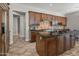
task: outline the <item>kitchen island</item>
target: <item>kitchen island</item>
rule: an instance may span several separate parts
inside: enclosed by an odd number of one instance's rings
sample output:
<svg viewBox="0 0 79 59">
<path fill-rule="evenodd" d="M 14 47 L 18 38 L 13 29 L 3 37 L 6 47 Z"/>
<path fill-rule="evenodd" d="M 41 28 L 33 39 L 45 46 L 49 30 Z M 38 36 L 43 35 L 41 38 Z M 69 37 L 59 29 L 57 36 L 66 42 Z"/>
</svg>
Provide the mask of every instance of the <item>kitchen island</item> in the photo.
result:
<svg viewBox="0 0 79 59">
<path fill-rule="evenodd" d="M 70 49 L 74 47 L 75 43 L 75 38 L 74 34 L 73 34 L 69 32 L 64 32 L 60 33 L 56 32 L 49 32 L 39 31 L 38 33 L 37 31 L 36 42 L 36 47 L 37 53 L 41 56 L 54 56 L 59 55 Z"/>
</svg>

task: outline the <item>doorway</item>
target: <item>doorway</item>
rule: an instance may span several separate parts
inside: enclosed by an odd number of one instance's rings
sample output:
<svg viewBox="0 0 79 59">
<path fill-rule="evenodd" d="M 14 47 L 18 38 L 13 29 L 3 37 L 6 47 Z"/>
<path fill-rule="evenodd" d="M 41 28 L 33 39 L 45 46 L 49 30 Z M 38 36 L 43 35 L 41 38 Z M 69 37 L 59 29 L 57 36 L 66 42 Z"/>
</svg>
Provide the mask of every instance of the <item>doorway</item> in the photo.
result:
<svg viewBox="0 0 79 59">
<path fill-rule="evenodd" d="M 13 38 L 14 40 L 12 41 L 16 42 L 16 39 L 20 39 L 20 16 L 18 15 L 13 15 Z"/>
<path fill-rule="evenodd" d="M 25 24 L 26 24 L 25 19 L 25 13 L 19 12 L 15 12 L 15 14 L 13 14 L 13 42 L 15 43 L 16 41 L 16 44 L 18 40 L 18 42 L 21 41 L 25 41 L 26 36 L 25 33 L 26 32 L 25 27 L 26 29 Z"/>
</svg>

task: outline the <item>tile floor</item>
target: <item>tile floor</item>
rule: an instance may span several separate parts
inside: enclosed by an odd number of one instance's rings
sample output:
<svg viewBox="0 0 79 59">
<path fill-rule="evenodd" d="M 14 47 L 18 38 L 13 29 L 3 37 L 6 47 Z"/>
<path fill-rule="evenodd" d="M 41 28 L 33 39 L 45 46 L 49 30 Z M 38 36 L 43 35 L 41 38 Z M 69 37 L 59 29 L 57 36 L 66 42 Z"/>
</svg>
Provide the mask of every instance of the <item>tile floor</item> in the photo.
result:
<svg viewBox="0 0 79 59">
<path fill-rule="evenodd" d="M 26 42 L 24 40 L 20 39 L 16 39 L 15 41 L 14 39 L 14 44 L 10 46 L 9 52 L 8 52 L 7 56 L 38 56 L 38 54 L 37 54 L 35 46 L 36 45 L 35 41 L 34 43 Z M 76 43 L 75 47 L 70 50 L 67 51 L 61 55 L 59 56 L 79 56 L 79 42 L 76 42 Z"/>
<path fill-rule="evenodd" d="M 34 41 L 34 43 L 26 42 L 24 40 L 20 39 L 15 39 L 14 42 L 14 44 L 10 46 L 9 52 L 8 52 L 7 56 L 38 56 L 37 52 L 36 54 L 35 45 L 36 45 Z"/>
</svg>

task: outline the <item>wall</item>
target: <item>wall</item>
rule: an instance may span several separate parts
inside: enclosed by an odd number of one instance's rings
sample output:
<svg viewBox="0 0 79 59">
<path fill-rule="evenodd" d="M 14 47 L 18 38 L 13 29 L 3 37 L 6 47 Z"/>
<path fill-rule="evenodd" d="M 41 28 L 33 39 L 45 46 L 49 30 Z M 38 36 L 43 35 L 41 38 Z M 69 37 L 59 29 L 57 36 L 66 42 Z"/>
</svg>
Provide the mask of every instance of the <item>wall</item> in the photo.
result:
<svg viewBox="0 0 79 59">
<path fill-rule="evenodd" d="M 13 42 L 13 22 L 12 24 L 13 20 L 13 12 L 14 10 L 17 11 L 25 12 L 26 14 L 25 15 L 26 19 L 25 17 L 26 21 L 26 27 L 25 25 L 26 29 L 25 27 L 26 33 L 26 41 L 29 41 L 29 16 L 28 11 L 34 11 L 38 12 L 45 13 L 53 15 L 64 16 L 63 14 L 57 12 L 51 11 L 53 10 L 50 11 L 43 9 L 33 7 L 29 6 L 22 4 L 24 5 L 20 4 L 10 4 L 10 15 L 9 13 L 10 17 L 10 20 L 11 18 L 10 23 L 10 42 L 11 40 L 10 44 L 14 43 Z"/>
<path fill-rule="evenodd" d="M 79 11 L 75 12 L 74 12 L 66 15 L 67 19 L 67 28 L 70 28 L 72 30 L 76 29 L 79 30 Z"/>
</svg>

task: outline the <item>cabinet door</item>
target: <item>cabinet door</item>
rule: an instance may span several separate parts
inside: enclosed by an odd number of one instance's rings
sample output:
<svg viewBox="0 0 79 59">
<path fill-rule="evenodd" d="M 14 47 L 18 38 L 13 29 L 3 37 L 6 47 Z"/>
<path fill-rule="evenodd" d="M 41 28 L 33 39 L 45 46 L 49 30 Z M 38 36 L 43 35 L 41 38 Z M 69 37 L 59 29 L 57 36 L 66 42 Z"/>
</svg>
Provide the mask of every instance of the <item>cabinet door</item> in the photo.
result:
<svg viewBox="0 0 79 59">
<path fill-rule="evenodd" d="M 53 15 L 52 18 L 52 20 L 56 20 L 56 16 Z"/>
<path fill-rule="evenodd" d="M 46 52 L 47 51 L 46 46 L 47 44 L 45 39 L 44 39 L 39 35 L 37 35 L 36 44 L 36 49 L 37 53 L 41 56 L 46 56 L 47 55 Z"/>
<path fill-rule="evenodd" d="M 59 23 L 62 23 L 62 25 L 66 25 L 66 19 L 67 18 L 58 16 L 58 19 L 57 19 Z"/>
<path fill-rule="evenodd" d="M 65 17 L 61 17 L 60 20 L 60 22 L 63 24 L 61 25 L 66 25 L 66 18 Z"/>
<path fill-rule="evenodd" d="M 47 19 L 50 21 L 52 21 L 52 15 L 47 15 Z"/>
<path fill-rule="evenodd" d="M 41 13 L 35 13 L 35 24 L 39 24 L 41 20 Z"/>
<path fill-rule="evenodd" d="M 52 20 L 57 21 L 58 20 L 58 16 L 52 16 Z"/>
<path fill-rule="evenodd" d="M 70 43 L 71 41 L 71 47 L 72 49 L 75 45 L 75 36 L 74 35 L 70 37 L 71 39 Z"/>
<path fill-rule="evenodd" d="M 66 17 L 62 17 L 63 22 L 62 20 L 63 24 L 64 25 L 66 26 L 67 24 L 67 18 Z"/>
<path fill-rule="evenodd" d="M 57 21 L 60 23 L 62 23 L 62 21 L 61 17 L 57 16 Z"/>
<path fill-rule="evenodd" d="M 62 54 L 64 51 L 64 36 L 59 36 L 57 42 L 57 55 Z"/>
<path fill-rule="evenodd" d="M 35 42 L 36 40 L 36 33 L 35 32 L 31 32 L 31 38 L 30 42 Z"/>
<path fill-rule="evenodd" d="M 53 38 L 49 38 L 47 41 L 47 51 L 46 51 L 48 56 L 56 56 L 57 49 L 56 44 L 56 40 L 57 40 L 54 36 Z"/>
<path fill-rule="evenodd" d="M 42 20 L 47 20 L 47 14 L 42 14 Z"/>
<path fill-rule="evenodd" d="M 70 40 L 71 42 L 70 34 L 66 34 L 65 37 L 65 50 L 69 50 L 70 48 Z"/>
<path fill-rule="evenodd" d="M 30 11 L 29 14 L 29 25 L 35 24 L 35 13 Z"/>
</svg>

